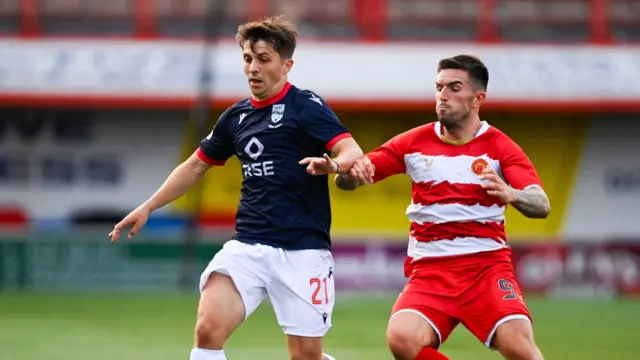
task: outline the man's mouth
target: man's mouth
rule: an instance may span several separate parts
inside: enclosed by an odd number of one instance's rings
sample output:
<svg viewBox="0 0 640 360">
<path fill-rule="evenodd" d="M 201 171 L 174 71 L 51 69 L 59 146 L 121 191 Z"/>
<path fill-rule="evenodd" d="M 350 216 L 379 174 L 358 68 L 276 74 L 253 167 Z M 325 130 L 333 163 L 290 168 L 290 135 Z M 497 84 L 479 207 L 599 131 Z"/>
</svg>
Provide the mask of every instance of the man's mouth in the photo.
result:
<svg viewBox="0 0 640 360">
<path fill-rule="evenodd" d="M 250 77 L 249 82 L 251 85 L 255 85 L 262 84 L 263 82 L 262 80 L 255 78 L 251 78 Z"/>
</svg>

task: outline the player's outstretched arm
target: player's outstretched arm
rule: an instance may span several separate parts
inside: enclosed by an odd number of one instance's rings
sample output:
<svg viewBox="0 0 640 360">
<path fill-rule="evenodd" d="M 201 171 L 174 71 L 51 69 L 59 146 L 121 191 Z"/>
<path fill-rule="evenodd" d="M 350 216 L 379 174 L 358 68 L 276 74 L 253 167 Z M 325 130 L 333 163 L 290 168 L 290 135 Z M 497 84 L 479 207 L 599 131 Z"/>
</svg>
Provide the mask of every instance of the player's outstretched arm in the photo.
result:
<svg viewBox="0 0 640 360">
<path fill-rule="evenodd" d="M 330 149 L 331 153 L 335 155 L 334 161 L 338 162 L 338 168 L 335 172 L 340 173 L 347 172 L 353 165 L 357 159 L 358 159 L 363 155 L 363 151 L 354 139 L 349 137 L 339 141 Z"/>
<path fill-rule="evenodd" d="M 120 234 L 121 230 L 130 225 L 132 226 L 127 237 L 131 238 L 144 226 L 150 214 L 155 210 L 162 207 L 175 200 L 187 192 L 191 188 L 202 178 L 211 166 L 202 160 L 194 153 L 190 158 L 175 168 L 162 185 L 149 199 L 129 214 L 119 223 L 115 226 L 113 231 L 109 235 L 112 242 L 117 241 Z"/>
<path fill-rule="evenodd" d="M 325 154 L 322 158 L 316 157 L 307 157 L 298 163 L 302 165 L 307 165 L 307 172 L 312 175 L 322 175 L 330 173 L 337 173 L 339 174 L 352 173 L 354 165 L 363 155 L 362 150 L 352 137 L 339 140 L 330 150 L 332 154 L 335 154 L 335 158 L 332 159 L 329 155 Z M 369 182 L 373 182 L 374 170 L 373 166 L 369 163 L 370 166 L 363 168 L 358 174 L 358 178 L 364 181 Z"/>
<path fill-rule="evenodd" d="M 194 153 L 185 161 L 176 167 L 161 186 L 145 203 L 149 208 L 151 212 L 162 207 L 177 199 L 184 194 L 190 189 L 204 176 L 211 166 L 202 160 L 198 155 Z"/>
<path fill-rule="evenodd" d="M 404 159 L 404 155 L 407 151 L 408 144 L 412 141 L 415 129 L 396 136 L 377 148 L 358 158 L 347 172 L 342 172 L 334 178 L 336 186 L 340 189 L 348 191 L 352 191 L 363 185 L 373 184 L 393 175 L 398 174 L 405 173 L 406 169 Z M 362 174 L 372 173 L 371 178 L 367 178 Z"/>
<path fill-rule="evenodd" d="M 337 187 L 342 190 L 348 191 L 352 191 L 358 188 L 360 185 L 371 184 L 373 179 L 367 179 L 366 174 L 370 172 L 375 172 L 375 167 L 367 156 L 362 156 L 354 162 L 352 167 L 346 172 L 337 174 L 334 180 Z"/>
</svg>

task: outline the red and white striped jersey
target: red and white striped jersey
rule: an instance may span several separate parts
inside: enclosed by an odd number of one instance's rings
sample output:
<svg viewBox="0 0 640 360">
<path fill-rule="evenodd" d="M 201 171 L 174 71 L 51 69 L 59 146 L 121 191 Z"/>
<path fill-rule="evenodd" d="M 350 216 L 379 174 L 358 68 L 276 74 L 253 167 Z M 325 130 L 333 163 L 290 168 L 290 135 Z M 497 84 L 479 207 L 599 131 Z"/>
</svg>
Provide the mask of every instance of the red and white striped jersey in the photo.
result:
<svg viewBox="0 0 640 360">
<path fill-rule="evenodd" d="M 505 235 L 505 204 L 496 197 L 488 195 L 481 185 L 480 175 L 485 166 L 491 166 L 511 187 L 518 189 L 543 186 L 532 164 L 521 148 L 505 134 L 485 122 L 474 139 L 462 145 L 456 145 L 443 139 L 440 122 L 434 122 L 412 129 L 393 138 L 367 155 L 375 166 L 375 183 L 392 175 L 406 173 L 412 181 L 412 200 L 406 211 L 410 224 L 410 231 L 408 251 L 409 260 L 438 257 L 463 255 L 508 248 Z"/>
</svg>

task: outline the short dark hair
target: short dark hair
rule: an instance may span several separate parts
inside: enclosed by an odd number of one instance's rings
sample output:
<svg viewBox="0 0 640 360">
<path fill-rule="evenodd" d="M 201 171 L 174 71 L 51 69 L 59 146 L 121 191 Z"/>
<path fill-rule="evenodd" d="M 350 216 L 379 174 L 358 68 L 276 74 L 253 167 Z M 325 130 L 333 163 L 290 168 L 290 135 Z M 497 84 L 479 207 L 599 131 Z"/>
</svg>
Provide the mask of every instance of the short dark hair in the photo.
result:
<svg viewBox="0 0 640 360">
<path fill-rule="evenodd" d="M 276 16 L 272 17 L 267 17 L 262 21 L 257 21 L 249 22 L 239 26 L 236 38 L 242 48 L 246 40 L 252 45 L 256 42 L 263 40 L 271 44 L 276 52 L 283 58 L 287 59 L 291 59 L 296 47 L 297 38 L 299 34 L 294 24 L 283 19 L 283 16 Z"/>
<path fill-rule="evenodd" d="M 439 61 L 437 71 L 439 72 L 445 69 L 458 69 L 466 71 L 473 82 L 474 82 L 485 91 L 487 90 L 489 78 L 489 73 L 487 68 L 479 58 L 475 56 L 462 54 L 443 59 Z"/>
</svg>

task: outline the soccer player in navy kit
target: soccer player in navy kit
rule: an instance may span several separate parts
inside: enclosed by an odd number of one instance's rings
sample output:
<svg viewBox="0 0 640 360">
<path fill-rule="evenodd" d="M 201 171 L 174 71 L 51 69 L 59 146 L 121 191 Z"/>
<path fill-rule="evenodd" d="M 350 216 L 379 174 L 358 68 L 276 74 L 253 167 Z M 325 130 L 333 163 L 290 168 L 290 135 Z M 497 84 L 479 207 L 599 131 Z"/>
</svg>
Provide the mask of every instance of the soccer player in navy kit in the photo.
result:
<svg viewBox="0 0 640 360">
<path fill-rule="evenodd" d="M 214 165 L 223 165 L 228 158 L 236 154 L 242 164 L 243 181 L 234 236 L 213 259 L 202 274 L 200 284 L 201 295 L 195 331 L 195 343 L 190 360 L 225 360 L 223 344 L 235 329 L 253 312 L 267 295 L 270 299 L 280 325 L 287 336 L 290 358 L 297 360 L 334 359 L 323 353 L 322 339 L 330 327 L 334 300 L 334 276 L 329 233 L 331 219 L 327 173 L 345 173 L 364 153 L 324 101 L 313 92 L 299 89 L 287 82 L 287 74 L 292 69 L 297 33 L 293 25 L 278 18 L 268 18 L 264 21 L 248 23 L 239 27 L 237 39 L 241 45 L 245 71 L 253 96 L 230 107 L 221 116 L 211 132 L 192 156 L 176 168 L 155 194 L 116 225 L 110 237 L 115 242 L 125 226 L 132 225 L 129 236 L 133 236 L 145 223 L 150 213 L 183 195 Z M 373 166 L 358 173 L 363 181 L 372 181 L 373 171 Z M 336 155 L 332 159 L 326 152 Z"/>
</svg>

